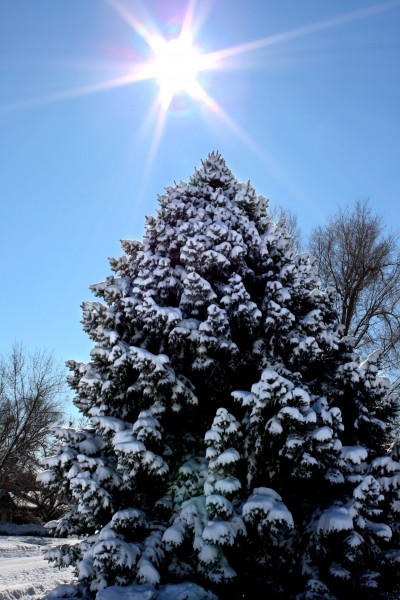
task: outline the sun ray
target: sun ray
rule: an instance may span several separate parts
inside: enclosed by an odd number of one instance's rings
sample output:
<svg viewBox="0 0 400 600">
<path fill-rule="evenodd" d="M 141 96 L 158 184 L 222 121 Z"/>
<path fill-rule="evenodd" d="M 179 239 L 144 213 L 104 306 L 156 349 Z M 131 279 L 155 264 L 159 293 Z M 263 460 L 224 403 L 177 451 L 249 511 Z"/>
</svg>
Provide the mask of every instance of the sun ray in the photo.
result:
<svg viewBox="0 0 400 600">
<path fill-rule="evenodd" d="M 44 96 L 21 101 L 0 106 L 0 112 L 6 112 L 34 107 L 74 98 L 128 85 L 142 81 L 150 77 L 146 69 L 146 64 L 141 65 L 137 65 L 135 69 L 125 75 L 107 80 L 74 88 L 69 89 Z"/>
<path fill-rule="evenodd" d="M 344 24 L 348 22 L 365 18 L 398 6 L 400 0 L 389 0 L 389 1 L 364 8 L 288 31 L 216 51 L 200 54 L 196 68 L 196 72 L 228 68 L 225 61 L 239 55 L 250 53 L 263 48 Z M 137 64 L 131 72 L 116 78 L 51 94 L 41 97 L 0 106 L 0 111 L 5 112 L 33 107 L 110 89 L 116 87 L 132 84 L 142 80 L 155 78 L 155 74 L 148 62 L 141 64 Z M 154 53 L 159 52 L 165 47 L 166 41 L 163 37 L 150 17 L 146 15 L 146 25 L 125 8 L 118 0 L 105 0 L 145 41 Z M 186 11 L 183 17 L 181 34 L 185 37 L 193 33 L 194 27 L 196 0 L 189 0 Z M 162 102 L 164 109 L 168 107 L 172 99 L 168 97 Z M 146 12 L 140 3 L 141 13 Z M 189 96 L 196 97 L 192 91 Z"/>
<path fill-rule="evenodd" d="M 265 164 L 297 197 L 301 196 L 282 170 L 261 149 L 249 135 L 237 124 L 199 83 L 196 77 L 200 72 L 218 70 L 237 67 L 231 59 L 298 38 L 372 16 L 400 5 L 398 0 L 390 0 L 290 30 L 219 50 L 204 53 L 195 45 L 195 38 L 202 21 L 199 11 L 201 6 L 203 18 L 206 13 L 204 6 L 211 7 L 211 2 L 195 0 L 187 0 L 186 9 L 182 15 L 179 34 L 174 38 L 169 39 L 163 35 L 140 0 L 135 3 L 135 14 L 131 13 L 119 0 L 104 0 L 148 46 L 150 56 L 144 56 L 142 62 L 134 64 L 124 75 L 103 81 L 65 90 L 40 97 L 0 106 L 0 112 L 17 110 L 60 101 L 137 83 L 146 80 L 156 80 L 160 91 L 146 114 L 145 122 L 147 128 L 151 120 L 154 126 L 141 184 L 142 190 L 146 187 L 160 144 L 171 104 L 176 94 L 184 93 L 196 103 L 204 105 L 209 112 L 213 114 Z"/>
<path fill-rule="evenodd" d="M 366 18 L 389 9 L 399 4 L 399 0 L 391 0 L 391 1 L 375 5 L 341 15 L 291 30 L 227 48 L 202 55 L 204 70 L 212 70 L 224 68 L 223 60 L 228 59 L 274 45 L 317 32 L 336 27 L 349 22 Z"/>
<path fill-rule="evenodd" d="M 132 172 L 133 165 L 137 162 L 137 156 L 143 154 L 143 149 L 148 142 L 149 134 L 149 129 L 152 128 L 157 119 L 157 115 L 159 108 L 156 98 L 149 107 L 142 121 L 138 131 L 131 137 L 130 142 L 119 169 L 119 173 L 114 187 L 110 193 L 110 199 L 107 207 L 109 215 L 116 205 L 120 193 Z M 139 182 L 132 207 L 129 223 L 126 224 L 128 230 L 133 230 L 137 225 L 138 219 L 142 205 L 146 199 L 145 195 L 149 177 L 152 167 L 149 156 L 145 156 L 145 162 Z M 154 146 L 154 141 L 149 147 Z M 153 151 L 157 152 L 157 147 Z"/>
<path fill-rule="evenodd" d="M 195 33 L 197 28 L 196 25 L 196 21 L 195 17 L 197 0 L 189 0 L 187 6 L 187 7 L 182 20 L 182 26 L 181 30 L 183 35 L 187 33 L 191 33 L 192 37 Z"/>
<path fill-rule="evenodd" d="M 167 115 L 167 111 L 159 110 L 157 113 L 157 118 L 154 129 L 148 153 L 146 158 L 146 162 L 142 178 L 141 179 L 140 197 L 142 198 L 152 171 L 152 170 L 159 146 L 161 141 L 162 135 L 165 125 Z"/>
<path fill-rule="evenodd" d="M 223 109 L 203 88 L 197 80 L 197 74 L 203 71 L 207 71 L 230 68 L 229 60 L 236 56 L 248 54 L 264 48 L 341 25 L 351 21 L 365 18 L 389 9 L 399 3 L 395 0 L 368 7 L 267 37 L 250 41 L 246 43 L 212 52 L 204 52 L 193 58 L 187 69 L 190 74 L 189 83 L 180 81 L 181 74 L 179 68 L 185 76 L 185 64 L 181 62 L 178 66 L 168 63 L 168 52 L 172 55 L 171 59 L 176 60 L 173 52 L 177 49 L 179 43 L 188 44 L 183 53 L 189 54 L 193 46 L 196 0 L 188 0 L 187 7 L 182 19 L 179 37 L 172 41 L 175 46 L 170 45 L 171 41 L 162 37 L 150 19 L 146 18 L 147 28 L 138 19 L 133 17 L 117 0 L 107 0 L 146 42 L 154 53 L 153 59 L 145 68 L 146 78 L 155 79 L 159 85 L 158 105 L 160 109 L 151 143 L 142 185 L 145 187 L 157 153 L 171 102 L 176 93 L 182 91 L 195 101 L 201 103 L 234 133 L 254 154 L 258 155 L 276 177 L 302 201 L 309 204 L 302 193 L 287 179 L 287 175 L 261 149 L 255 142 Z"/>
<path fill-rule="evenodd" d="M 226 113 L 220 105 L 199 86 L 197 93 L 199 98 L 207 107 L 222 122 L 256 155 L 257 155 L 275 177 L 284 184 L 287 189 L 299 200 L 305 205 L 309 207 L 318 216 L 322 215 L 320 207 L 311 202 L 301 190 L 289 179 L 283 169 L 269 156 L 258 146 L 251 136 L 247 135 L 243 129 Z"/>
<path fill-rule="evenodd" d="M 200 85 L 197 85 L 196 90 L 196 97 L 207 106 L 210 111 L 219 118 L 221 122 L 225 123 L 233 133 L 243 141 L 250 149 L 258 154 L 263 155 L 263 153 L 254 141 L 245 132 L 222 108 Z"/>
<path fill-rule="evenodd" d="M 270 36 L 212 52 L 200 53 L 196 65 L 196 73 L 203 71 L 223 69 L 227 68 L 226 62 L 233 57 L 250 53 L 263 48 L 285 42 L 290 40 L 344 24 L 348 22 L 365 18 L 398 6 L 400 0 L 389 0 L 389 1 L 360 9 L 336 17 Z M 143 80 L 156 78 L 156 74 L 149 61 L 136 65 L 129 73 L 112 79 L 70 89 L 40 97 L 0 106 L 0 111 L 5 112 L 23 109 L 64 100 L 136 83 Z M 117 0 L 105 0 L 144 40 L 154 53 L 162 52 L 165 47 L 166 41 L 163 37 L 150 17 L 145 14 L 144 7 L 140 5 L 141 11 L 145 16 L 146 25 L 129 11 Z M 181 36 L 185 39 L 192 35 L 194 29 L 196 0 L 189 0 L 182 22 Z M 173 92 L 166 93 L 162 103 L 163 110 L 167 110 L 172 100 Z M 188 90 L 188 95 L 195 99 L 196 95 L 193 90 Z"/>
<path fill-rule="evenodd" d="M 109 6 L 115 10 L 131 28 L 139 34 L 153 51 L 157 50 L 164 39 L 151 17 L 145 13 L 145 9 L 141 3 L 136 3 L 136 9 L 140 8 L 140 10 L 143 16 L 143 21 L 140 20 L 129 11 L 117 0 L 105 0 Z"/>
</svg>

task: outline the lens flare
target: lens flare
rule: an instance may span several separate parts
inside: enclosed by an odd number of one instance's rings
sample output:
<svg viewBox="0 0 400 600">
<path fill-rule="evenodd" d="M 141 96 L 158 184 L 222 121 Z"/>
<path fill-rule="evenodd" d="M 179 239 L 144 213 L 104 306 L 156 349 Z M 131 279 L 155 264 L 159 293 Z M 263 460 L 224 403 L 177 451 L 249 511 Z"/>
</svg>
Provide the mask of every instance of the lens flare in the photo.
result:
<svg viewBox="0 0 400 600">
<path fill-rule="evenodd" d="M 196 87 L 197 79 L 197 75 L 201 67 L 200 55 L 192 44 L 190 39 L 181 37 L 169 41 L 161 45 L 154 58 L 150 66 L 152 73 L 158 84 L 161 104 L 164 106 L 169 105 L 172 98 L 177 93 L 182 92 L 192 96 Z"/>
<path fill-rule="evenodd" d="M 337 27 L 350 22 L 374 16 L 397 6 L 399 0 L 388 0 L 350 12 L 283 32 L 222 49 L 205 52 L 195 42 L 200 25 L 207 12 L 203 7 L 212 5 L 205 2 L 200 4 L 199 0 L 186 0 L 187 4 L 177 23 L 176 37 L 172 38 L 165 36 L 146 9 L 146 5 L 140 0 L 136 0 L 134 13 L 120 0 L 104 0 L 127 24 L 140 39 L 144 41 L 147 48 L 146 56 L 141 56 L 141 60 L 129 65 L 124 74 L 106 80 L 56 92 L 42 97 L 27 99 L 9 104 L 0 104 L 0 113 L 12 111 L 70 99 L 152 79 L 158 85 L 158 92 L 142 121 L 153 131 L 145 172 L 145 179 L 151 171 L 168 117 L 174 110 L 173 98 L 188 100 L 193 107 L 202 105 L 207 113 L 213 115 L 228 128 L 253 152 L 263 159 L 270 169 L 289 187 L 286 176 L 243 130 L 236 121 L 227 114 L 223 108 L 206 90 L 200 82 L 198 77 L 201 72 L 238 69 L 237 57 L 247 55 L 264 48 L 280 44 L 321 31 Z M 163 6 L 167 8 L 167 2 Z"/>
</svg>

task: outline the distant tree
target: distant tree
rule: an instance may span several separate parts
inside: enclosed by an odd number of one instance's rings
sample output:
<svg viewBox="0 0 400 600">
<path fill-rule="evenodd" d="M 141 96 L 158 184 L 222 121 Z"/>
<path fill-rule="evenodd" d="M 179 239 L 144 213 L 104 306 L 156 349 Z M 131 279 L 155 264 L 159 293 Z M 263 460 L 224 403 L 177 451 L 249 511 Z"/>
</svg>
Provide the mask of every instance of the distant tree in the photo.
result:
<svg viewBox="0 0 400 600">
<path fill-rule="evenodd" d="M 78 581 L 67 592 L 72 596 L 105 600 L 119 597 L 200 600 L 252 600 L 256 598 L 303 600 L 387 599 L 400 580 L 400 468 L 398 449 L 389 453 L 395 434 L 396 405 L 387 394 L 388 380 L 379 376 L 379 352 L 361 362 L 348 335 L 343 338 L 334 307 L 335 293 L 320 288 L 314 262 L 307 254 L 296 254 L 284 224 L 268 215 L 266 198 L 258 196 L 250 184 L 237 181 L 219 154 L 211 153 L 188 181 L 172 185 L 160 198 L 156 217 L 148 217 L 143 241 L 123 241 L 124 255 L 110 261 L 113 274 L 91 288 L 98 299 L 83 304 L 83 327 L 94 343 L 89 363 L 70 361 L 70 384 L 76 395 L 73 401 L 90 423 L 84 428 L 60 427 L 55 432 L 57 442 L 52 455 L 43 460 L 46 470 L 38 477 L 52 490 L 62 490 L 71 505 L 52 529 L 57 536 L 80 535 L 79 543 L 52 549 L 48 557 L 58 566 L 75 565 Z"/>
<path fill-rule="evenodd" d="M 62 369 L 57 366 L 51 354 L 43 350 L 28 354 L 21 344 L 15 344 L 11 351 L 0 358 L 0 488 L 17 493 L 23 493 L 36 487 L 36 474 L 40 465 L 40 461 L 48 447 L 52 427 L 60 423 L 65 395 L 65 376 Z"/>
<path fill-rule="evenodd" d="M 297 214 L 290 209 L 281 205 L 276 205 L 271 207 L 270 212 L 272 219 L 276 221 L 283 219 L 287 231 L 290 235 L 294 248 L 298 251 L 302 250 L 303 241 L 301 228 L 300 228 Z"/>
<path fill-rule="evenodd" d="M 378 347 L 382 352 L 382 366 L 389 373 L 398 374 L 400 362 L 400 259 L 398 237 L 389 232 L 381 216 L 373 213 L 368 201 L 357 201 L 354 207 L 341 209 L 329 219 L 326 225 L 320 225 L 313 229 L 310 235 L 308 249 L 316 257 L 320 279 L 324 287 L 332 286 L 336 292 L 336 306 L 340 322 L 343 327 L 343 335 L 353 335 L 355 346 L 363 357 Z"/>
</svg>

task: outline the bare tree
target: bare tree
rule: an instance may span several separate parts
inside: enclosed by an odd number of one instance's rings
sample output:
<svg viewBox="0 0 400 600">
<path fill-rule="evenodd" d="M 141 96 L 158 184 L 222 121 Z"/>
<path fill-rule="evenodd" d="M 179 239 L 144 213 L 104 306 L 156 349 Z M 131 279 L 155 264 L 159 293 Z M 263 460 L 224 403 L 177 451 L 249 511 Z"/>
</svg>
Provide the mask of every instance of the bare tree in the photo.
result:
<svg viewBox="0 0 400 600">
<path fill-rule="evenodd" d="M 301 230 L 299 226 L 297 214 L 290 209 L 277 204 L 276 206 L 270 208 L 270 213 L 273 220 L 277 221 L 284 218 L 286 228 L 292 239 L 294 249 L 297 251 L 300 251 L 302 244 L 302 235 Z"/>
<path fill-rule="evenodd" d="M 328 222 L 325 226 L 318 226 L 312 230 L 309 240 L 309 250 L 316 257 L 323 286 L 333 286 L 337 292 L 337 309 L 345 334 L 353 336 L 361 355 L 365 355 L 375 348 L 382 349 L 382 366 L 389 375 L 398 376 L 400 361 L 400 268 L 399 249 L 396 236 L 388 232 L 381 216 L 372 213 L 368 200 L 357 202 L 352 209 L 340 209 Z"/>
<path fill-rule="evenodd" d="M 49 442 L 51 427 L 60 421 L 62 414 L 62 408 L 65 397 L 65 377 L 63 371 L 56 365 L 52 355 L 45 351 L 37 351 L 29 356 L 21 345 L 15 344 L 10 353 L 0 358 L 0 488 L 15 491 L 32 484 L 33 477 L 40 464 L 40 460 Z"/>
</svg>

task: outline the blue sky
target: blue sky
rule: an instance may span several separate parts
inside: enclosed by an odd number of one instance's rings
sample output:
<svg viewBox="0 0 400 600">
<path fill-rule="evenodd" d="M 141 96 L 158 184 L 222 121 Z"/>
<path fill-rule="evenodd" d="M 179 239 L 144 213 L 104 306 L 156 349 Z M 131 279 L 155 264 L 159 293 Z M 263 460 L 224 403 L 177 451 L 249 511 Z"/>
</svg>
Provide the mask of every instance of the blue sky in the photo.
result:
<svg viewBox="0 0 400 600">
<path fill-rule="evenodd" d="M 389 227 L 398 228 L 400 213 L 399 193 L 400 121 L 400 2 L 370 2 L 366 0 L 200 0 L 190 3 L 184 0 L 2 0 L 0 7 L 0 199 L 1 290 L 0 305 L 1 352 L 7 351 L 16 339 L 29 349 L 48 348 L 62 364 L 67 359 L 87 360 L 92 345 L 81 327 L 81 302 L 92 298 L 88 287 L 109 275 L 108 257 L 121 255 L 119 239 L 143 237 L 145 214 L 155 214 L 158 193 L 174 181 L 186 180 L 209 152 L 218 149 L 239 180 L 251 180 L 258 193 L 268 197 L 272 206 L 281 205 L 296 212 L 304 235 L 338 208 L 368 197 L 374 210 L 381 212 Z M 152 60 L 151 31 L 168 40 L 177 36 L 189 14 L 197 52 L 210 55 L 229 49 L 215 66 L 198 73 L 197 80 L 205 96 L 198 98 L 179 92 L 167 109 L 159 104 L 159 84 L 154 78 L 121 85 L 110 84 L 133 79 L 138 67 Z"/>
</svg>

